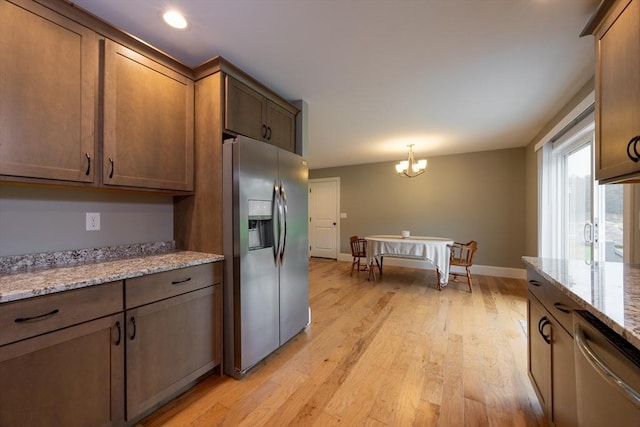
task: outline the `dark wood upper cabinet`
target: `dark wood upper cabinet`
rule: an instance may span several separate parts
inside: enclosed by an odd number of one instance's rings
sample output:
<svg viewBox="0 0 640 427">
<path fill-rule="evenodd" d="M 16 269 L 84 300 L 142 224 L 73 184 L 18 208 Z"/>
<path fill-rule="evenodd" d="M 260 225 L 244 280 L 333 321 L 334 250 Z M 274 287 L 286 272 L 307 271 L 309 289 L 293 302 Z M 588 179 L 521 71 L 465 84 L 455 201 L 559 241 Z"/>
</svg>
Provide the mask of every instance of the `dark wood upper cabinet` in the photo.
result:
<svg viewBox="0 0 640 427">
<path fill-rule="evenodd" d="M 191 79 L 132 50 L 109 40 L 105 40 L 104 59 L 104 119 L 103 142 L 103 181 L 105 185 L 167 190 L 193 191 L 193 155 L 194 84 Z"/>
<path fill-rule="evenodd" d="M 245 136 L 259 140 L 265 139 L 267 134 L 266 119 L 266 98 L 256 91 L 227 75 L 225 78 L 226 87 L 225 124 L 226 129 Z"/>
<path fill-rule="evenodd" d="M 295 153 L 295 114 L 276 103 L 271 102 L 267 102 L 266 108 L 267 112 L 268 142 L 279 147 Z"/>
<path fill-rule="evenodd" d="M 98 45 L 96 33 L 81 25 L 33 2 L 18 0 L 14 2 L 0 0 L 0 175 L 89 183 L 94 182 L 95 160 L 95 122 L 98 62 Z"/>
<path fill-rule="evenodd" d="M 592 33 L 595 37 L 596 61 L 595 81 L 596 95 L 596 177 L 601 183 L 620 182 L 640 182 L 640 55 L 640 0 L 620 0 L 615 2 L 604 2 L 594 18 L 585 29 L 583 35 Z"/>
<path fill-rule="evenodd" d="M 226 74 L 225 79 L 225 126 L 226 130 L 272 144 L 295 153 L 295 118 L 297 111 L 289 106 L 284 106 L 277 103 L 230 76 Z"/>
</svg>

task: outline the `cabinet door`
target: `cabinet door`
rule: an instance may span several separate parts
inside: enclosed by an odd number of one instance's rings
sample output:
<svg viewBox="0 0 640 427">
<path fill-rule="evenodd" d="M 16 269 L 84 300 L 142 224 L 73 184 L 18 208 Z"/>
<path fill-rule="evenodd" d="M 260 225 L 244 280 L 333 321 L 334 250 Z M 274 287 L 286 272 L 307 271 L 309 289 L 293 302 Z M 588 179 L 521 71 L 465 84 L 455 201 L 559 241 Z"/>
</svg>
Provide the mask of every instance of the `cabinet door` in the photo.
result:
<svg viewBox="0 0 640 427">
<path fill-rule="evenodd" d="M 0 174 L 4 175 L 81 182 L 94 182 L 95 141 L 96 82 L 98 58 L 98 45 L 95 33 L 80 25 L 30 1 L 19 1 L 15 4 L 4 0 L 0 0 Z"/>
<path fill-rule="evenodd" d="M 596 35 L 597 42 L 596 47 L 597 64 L 596 69 L 597 116 L 596 125 L 596 179 L 605 180 L 640 171 L 640 162 L 635 162 L 630 159 L 627 150 L 634 156 L 633 144 L 628 148 L 630 140 L 634 137 L 640 135 L 640 54 L 640 0 L 618 2 L 622 5 L 629 3 L 604 31 Z M 635 147 L 640 151 L 640 141 Z"/>
<path fill-rule="evenodd" d="M 553 331 L 552 350 L 552 395 L 553 397 L 551 417 L 555 427 L 572 426 L 577 426 L 576 380 L 574 366 L 574 356 L 573 337 L 553 318 L 551 318 L 551 327 Z"/>
<path fill-rule="evenodd" d="M 528 304 L 528 355 L 529 375 L 535 390 L 540 400 L 541 405 L 546 414 L 551 414 L 551 377 L 552 373 L 551 368 L 551 341 L 552 335 L 550 317 L 542 305 L 529 293 Z"/>
<path fill-rule="evenodd" d="M 107 185 L 135 187 L 151 189 L 193 191 L 193 127 L 194 85 L 190 79 L 135 52 L 106 39 L 104 65 L 104 92 L 103 183 Z"/>
<path fill-rule="evenodd" d="M 227 75 L 225 76 L 226 92 L 225 115 L 225 128 L 235 133 L 259 140 L 266 140 L 267 135 L 266 114 L 266 99 L 259 93 L 249 87 Z"/>
<path fill-rule="evenodd" d="M 267 138 L 268 142 L 279 147 L 292 152 L 295 152 L 295 116 L 287 110 L 272 102 L 267 102 Z"/>
<path fill-rule="evenodd" d="M 126 311 L 127 331 L 127 346 L 126 361 L 127 379 L 126 384 L 127 420 L 131 421 L 155 405 L 167 399 L 221 362 L 221 286 L 217 285 L 164 300 L 134 309 Z"/>
<path fill-rule="evenodd" d="M 0 347 L 0 426 L 45 426 L 106 426 L 120 424 L 124 419 L 124 354 L 123 315 L 117 314 L 12 344 Z"/>
</svg>

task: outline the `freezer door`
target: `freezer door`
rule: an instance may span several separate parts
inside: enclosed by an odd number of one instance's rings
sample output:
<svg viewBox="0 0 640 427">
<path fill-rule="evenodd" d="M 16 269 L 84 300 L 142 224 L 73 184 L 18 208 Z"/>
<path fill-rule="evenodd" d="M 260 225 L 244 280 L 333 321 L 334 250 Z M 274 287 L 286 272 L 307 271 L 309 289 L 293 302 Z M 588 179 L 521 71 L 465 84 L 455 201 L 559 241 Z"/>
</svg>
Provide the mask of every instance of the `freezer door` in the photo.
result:
<svg viewBox="0 0 640 427">
<path fill-rule="evenodd" d="M 239 137 L 234 144 L 234 186 L 237 194 L 234 219 L 234 256 L 233 299 L 225 309 L 233 309 L 234 335 L 226 334 L 225 345 L 233 345 L 234 374 L 236 378 L 279 347 L 279 299 L 278 268 L 275 261 L 275 242 L 273 226 L 277 220 L 273 217 L 274 197 L 274 187 L 277 182 L 277 148 L 258 141 Z"/>
<path fill-rule="evenodd" d="M 308 283 L 308 169 L 305 159 L 295 154 L 284 150 L 279 150 L 279 176 L 286 207 L 286 233 L 280 269 L 280 344 L 284 344 L 303 329 L 309 322 Z"/>
</svg>

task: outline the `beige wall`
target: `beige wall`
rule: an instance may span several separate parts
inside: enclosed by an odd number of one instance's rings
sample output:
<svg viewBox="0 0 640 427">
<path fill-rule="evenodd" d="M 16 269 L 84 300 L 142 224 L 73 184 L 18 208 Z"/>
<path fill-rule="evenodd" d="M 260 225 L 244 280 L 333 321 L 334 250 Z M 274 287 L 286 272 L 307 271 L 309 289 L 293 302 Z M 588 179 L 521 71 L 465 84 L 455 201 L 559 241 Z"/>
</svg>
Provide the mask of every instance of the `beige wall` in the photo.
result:
<svg viewBox="0 0 640 427">
<path fill-rule="evenodd" d="M 525 250 L 523 255 L 530 256 L 538 256 L 538 202 L 539 198 L 538 189 L 538 153 L 534 151 L 534 146 L 548 133 L 574 108 L 590 93 L 594 90 L 594 78 L 591 78 L 574 96 L 541 130 L 526 147 L 525 164 L 526 162 L 525 185 Z"/>
<path fill-rule="evenodd" d="M 401 230 L 410 230 L 413 235 L 441 236 L 464 242 L 471 240 L 478 240 L 479 248 L 475 260 L 475 264 L 499 267 L 523 268 L 521 258 L 525 249 L 525 148 L 510 149 L 443 156 L 429 158 L 426 173 L 414 179 L 401 178 L 395 174 L 394 162 L 390 162 L 311 170 L 309 178 L 341 177 L 341 212 L 346 212 L 349 218 L 341 220 L 340 253 L 350 253 L 348 238 L 352 235 L 383 234 L 399 234 Z"/>
</svg>

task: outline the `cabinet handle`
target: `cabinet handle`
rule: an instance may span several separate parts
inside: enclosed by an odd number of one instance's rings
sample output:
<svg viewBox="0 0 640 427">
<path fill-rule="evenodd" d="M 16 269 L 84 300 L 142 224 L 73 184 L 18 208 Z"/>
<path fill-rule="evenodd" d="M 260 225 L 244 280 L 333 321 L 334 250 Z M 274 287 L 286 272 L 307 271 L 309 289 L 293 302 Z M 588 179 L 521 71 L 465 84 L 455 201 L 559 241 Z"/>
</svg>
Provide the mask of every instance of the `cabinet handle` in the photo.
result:
<svg viewBox="0 0 640 427">
<path fill-rule="evenodd" d="M 14 319 L 15 323 L 25 323 L 42 320 L 46 318 L 54 315 L 60 312 L 59 311 L 58 309 L 55 309 L 50 312 L 41 315 L 30 317 L 22 318 L 18 318 Z"/>
<path fill-rule="evenodd" d="M 267 137 L 266 135 L 267 140 L 270 140 L 271 138 L 271 128 L 269 127 L 267 127 Z"/>
<path fill-rule="evenodd" d="M 541 283 L 536 280 L 532 280 L 534 279 L 530 280 L 529 279 L 529 283 L 534 286 L 539 287 L 541 286 Z"/>
<path fill-rule="evenodd" d="M 91 159 L 88 153 L 86 153 L 87 163 L 87 168 L 85 174 L 87 177 L 90 173 L 91 165 Z"/>
<path fill-rule="evenodd" d="M 174 285 L 182 284 L 190 281 L 191 279 L 191 277 L 189 277 L 183 280 L 177 281 L 172 281 L 171 284 Z"/>
<path fill-rule="evenodd" d="M 261 128 L 262 130 L 262 137 L 265 138 L 266 138 L 267 134 L 267 126 L 263 124 Z"/>
<path fill-rule="evenodd" d="M 132 333 L 130 337 L 130 340 L 134 340 L 134 339 L 136 335 L 136 325 L 135 318 L 132 316 L 130 319 L 130 324 L 132 325 L 133 329 Z"/>
<path fill-rule="evenodd" d="M 564 304 L 557 302 L 552 305 L 556 308 L 556 309 L 564 313 L 569 314 L 573 311 L 569 308 L 569 307 Z"/>
<path fill-rule="evenodd" d="M 117 347 L 121 342 L 121 328 L 120 321 L 117 321 L 115 325 L 116 326 L 117 334 L 117 338 L 115 344 Z"/>
<path fill-rule="evenodd" d="M 629 142 L 627 146 L 627 154 L 628 156 L 632 161 L 637 163 L 640 159 L 640 155 L 638 152 L 637 148 L 637 144 L 640 140 L 640 135 L 637 135 L 632 138 Z M 633 154 L 630 149 L 633 144 Z"/>
<path fill-rule="evenodd" d="M 110 179 L 113 178 L 114 170 L 114 161 L 110 156 L 108 159 L 110 163 L 111 168 L 110 170 L 109 177 Z"/>
<path fill-rule="evenodd" d="M 541 335 L 546 343 L 550 345 L 551 341 L 550 335 L 546 335 L 543 331 L 544 327 L 548 325 L 551 325 L 551 323 L 546 316 L 545 316 L 540 319 L 538 326 L 538 329 Z"/>
</svg>

